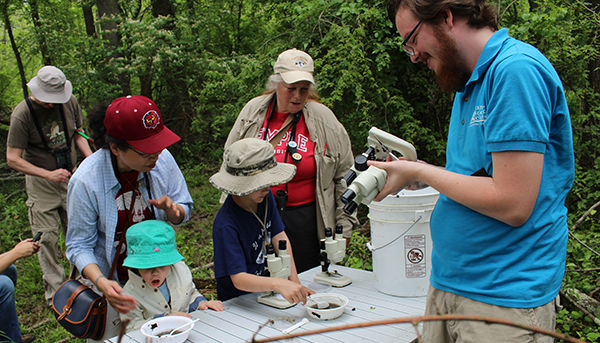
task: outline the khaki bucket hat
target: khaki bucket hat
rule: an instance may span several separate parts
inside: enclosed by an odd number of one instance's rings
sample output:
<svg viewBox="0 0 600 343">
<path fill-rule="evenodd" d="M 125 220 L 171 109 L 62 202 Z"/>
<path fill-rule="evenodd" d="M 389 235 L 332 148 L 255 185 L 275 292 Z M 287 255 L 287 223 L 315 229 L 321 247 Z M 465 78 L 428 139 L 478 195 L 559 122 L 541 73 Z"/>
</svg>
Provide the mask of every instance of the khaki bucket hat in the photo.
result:
<svg viewBox="0 0 600 343">
<path fill-rule="evenodd" d="M 244 196 L 261 189 L 288 182 L 292 179 L 296 171 L 296 167 L 291 164 L 276 162 L 274 155 L 274 149 L 271 143 L 257 138 L 245 138 L 230 145 L 225 151 L 223 157 L 224 164 L 219 172 L 211 176 L 209 180 L 213 186 L 225 193 L 238 196 Z"/>
<path fill-rule="evenodd" d="M 67 80 L 63 72 L 59 69 L 53 66 L 45 66 L 38 70 L 37 75 L 30 80 L 27 84 L 33 96 L 39 100 L 46 103 L 55 103 L 53 104 L 67 103 L 72 95 L 72 86 L 71 81 Z"/>
</svg>

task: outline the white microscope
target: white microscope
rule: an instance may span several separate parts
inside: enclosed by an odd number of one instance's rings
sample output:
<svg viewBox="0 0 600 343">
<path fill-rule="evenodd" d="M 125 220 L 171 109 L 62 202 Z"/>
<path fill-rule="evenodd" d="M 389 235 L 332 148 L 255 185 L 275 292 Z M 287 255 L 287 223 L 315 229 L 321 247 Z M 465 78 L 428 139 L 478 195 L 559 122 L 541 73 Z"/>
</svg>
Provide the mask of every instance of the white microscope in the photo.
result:
<svg viewBox="0 0 600 343">
<path fill-rule="evenodd" d="M 354 165 L 343 179 L 348 187 L 346 191 L 342 194 L 341 199 L 344 204 L 344 211 L 349 214 L 353 213 L 361 202 L 367 206 L 381 190 L 386 182 L 387 174 L 384 170 L 371 166 L 366 165 L 368 160 L 386 160 L 387 156 L 391 156 L 394 159 L 398 159 L 394 154 L 394 152 L 400 153 L 406 160 L 417 161 L 417 156 L 416 151 L 413 145 L 393 135 L 374 127 L 369 130 L 369 134 L 367 139 L 369 147 L 364 153 L 356 156 Z"/>
<path fill-rule="evenodd" d="M 272 244 L 267 245 L 267 268 L 270 273 L 270 277 L 277 277 L 287 279 L 291 273 L 291 257 L 287 252 L 287 242 L 284 240 L 279 240 L 279 255 L 275 255 L 275 250 Z M 258 296 L 257 301 L 260 303 L 280 309 L 285 309 L 296 305 L 289 302 L 278 293 L 274 291 L 267 291 Z"/>
<path fill-rule="evenodd" d="M 337 225 L 335 232 L 335 237 L 331 228 L 325 228 L 325 234 L 326 238 L 320 241 L 321 249 L 321 257 L 320 255 L 322 271 L 315 276 L 314 281 L 321 283 L 328 284 L 334 287 L 343 287 L 350 284 L 352 282 L 350 278 L 339 273 L 335 269 L 332 273 L 328 270 L 330 265 L 341 261 L 345 257 L 346 243 L 346 239 L 342 236 L 343 232 L 343 226 Z"/>
</svg>

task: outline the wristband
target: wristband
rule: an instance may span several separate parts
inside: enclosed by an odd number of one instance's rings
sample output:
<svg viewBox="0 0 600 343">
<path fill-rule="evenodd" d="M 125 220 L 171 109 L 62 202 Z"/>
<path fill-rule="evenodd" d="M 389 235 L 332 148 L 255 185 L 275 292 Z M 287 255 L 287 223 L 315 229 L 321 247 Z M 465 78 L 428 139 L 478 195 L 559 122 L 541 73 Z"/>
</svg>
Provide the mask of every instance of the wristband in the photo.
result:
<svg viewBox="0 0 600 343">
<path fill-rule="evenodd" d="M 98 282 L 100 278 L 104 277 L 106 277 L 102 274 L 98 276 L 94 282 L 94 283 L 96 286 L 97 288 L 98 286 Z"/>
</svg>

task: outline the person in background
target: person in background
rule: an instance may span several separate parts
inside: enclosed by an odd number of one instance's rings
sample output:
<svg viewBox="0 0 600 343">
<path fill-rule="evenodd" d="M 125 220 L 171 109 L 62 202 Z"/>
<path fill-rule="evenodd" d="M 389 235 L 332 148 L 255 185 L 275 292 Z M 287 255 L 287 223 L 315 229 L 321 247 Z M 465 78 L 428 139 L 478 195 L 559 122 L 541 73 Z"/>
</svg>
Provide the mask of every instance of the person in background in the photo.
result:
<svg viewBox="0 0 600 343">
<path fill-rule="evenodd" d="M 33 341 L 35 337 L 31 335 L 22 336 L 15 304 L 15 290 L 17 283 L 17 269 L 13 264 L 21 258 L 30 256 L 40 250 L 40 246 L 39 242 L 35 242 L 30 238 L 22 241 L 15 245 L 11 250 L 0 255 L 0 341 L 3 342 L 7 341 L 28 343 Z"/>
<path fill-rule="evenodd" d="M 72 94 L 72 85 L 61 70 L 53 66 L 43 66 L 27 84 L 31 94 L 15 107 L 11 115 L 9 131 L 7 139 L 6 156 L 8 166 L 24 174 L 26 186 L 28 212 L 31 229 L 34 236 L 39 232 L 43 232 L 40 243 L 38 258 L 43 275 L 46 302 L 50 307 L 53 294 L 65 279 L 64 269 L 60 261 L 61 253 L 58 242 L 60 233 L 66 235 L 66 202 L 67 184 L 77 161 L 77 149 L 85 157 L 90 156 L 92 152 L 86 139 L 82 134 L 83 118 L 82 111 L 76 99 Z"/>
<path fill-rule="evenodd" d="M 294 175 L 296 167 L 290 164 L 279 163 L 275 160 L 273 146 L 266 141 L 256 138 L 245 138 L 230 145 L 225 151 L 223 157 L 224 167 L 210 178 L 211 184 L 228 195 L 214 220 L 213 231 L 214 269 L 219 299 L 224 301 L 251 292 L 277 291 L 290 303 L 306 302 L 306 297 L 315 292 L 301 285 L 294 264 L 294 255 L 275 204 L 275 199 L 269 187 L 289 181 Z M 288 279 L 276 277 L 263 276 L 266 264 L 267 245 L 272 244 L 275 251 L 279 254 L 279 244 L 282 240 L 287 242 L 287 252 L 291 257 L 291 272 Z"/>
<path fill-rule="evenodd" d="M 194 284 L 190 270 L 184 261 L 184 257 L 177 251 L 175 232 L 171 226 L 164 221 L 148 220 L 133 225 L 127 230 L 126 237 L 128 249 L 128 255 L 122 264 L 129 269 L 129 279 L 123 288 L 123 293 L 134 297 L 138 304 L 135 309 L 126 314 L 120 313 L 121 321 L 129 320 L 128 330 L 138 329 L 148 320 L 168 315 L 177 315 L 190 317 L 189 313 L 198 309 L 203 310 L 210 309 L 221 311 L 225 308 L 222 302 L 214 300 L 209 301 L 199 293 Z"/>
<path fill-rule="evenodd" d="M 571 123 L 563 86 L 553 66 L 536 48 L 509 36 L 506 29 L 499 29 L 494 4 L 479 0 L 391 0 L 389 10 L 390 17 L 403 39 L 402 47 L 413 63 L 421 62 L 434 72 L 438 82 L 443 89 L 456 92 L 450 120 L 445 168 L 408 160 L 368 163 L 387 171 L 387 182 L 375 201 L 416 183 L 428 184 L 441 193 L 431 218 L 430 227 L 433 241 L 431 283 L 427 298 L 426 314 L 486 315 L 553 331 L 555 327 L 555 306 L 564 273 L 568 235 L 567 212 L 564 203 L 574 179 L 574 158 Z M 520 328 L 474 321 L 424 322 L 423 342 L 488 342 L 492 336 L 494 342 L 553 342 L 552 338 Z"/>
<path fill-rule="evenodd" d="M 134 298 L 122 293 L 122 286 L 128 281 L 128 270 L 122 265 L 127 253 L 125 234 L 130 225 L 149 219 L 165 220 L 177 225 L 189 220 L 192 208 L 192 200 L 184 178 L 174 158 L 166 148 L 181 139 L 164 125 L 164 119 L 155 103 L 145 96 L 132 95 L 115 99 L 105 110 L 100 105 L 90 116 L 90 127 L 95 143 L 103 147 L 83 161 L 70 180 L 67 195 L 69 222 L 66 243 L 66 256 L 98 290 L 106 296 L 109 305 L 104 338 L 117 336 L 120 321 L 118 313 L 125 313 L 136 308 L 137 303 Z M 109 274 L 117 255 L 115 273 Z M 120 244 L 122 248 L 117 251 Z"/>
<path fill-rule="evenodd" d="M 278 162 L 293 164 L 298 168 L 294 178 L 285 184 L 273 186 L 271 190 L 275 195 L 287 235 L 296 254 L 296 266 L 298 274 L 320 264 L 320 239 L 325 238 L 325 228 L 335 229 L 338 224 L 344 227 L 344 237 L 349 238 L 353 227 L 358 224 L 356 217 L 345 213 L 340 198 L 345 189 L 341 181 L 354 162 L 349 138 L 344 128 L 331 110 L 318 101 L 313 75 L 314 65 L 311 56 L 295 48 L 281 52 L 273 67 L 274 73 L 269 77 L 264 94 L 249 101 L 240 112 L 225 144 L 225 148 L 242 138 L 255 137 L 268 141 L 275 147 L 275 156 Z"/>
</svg>

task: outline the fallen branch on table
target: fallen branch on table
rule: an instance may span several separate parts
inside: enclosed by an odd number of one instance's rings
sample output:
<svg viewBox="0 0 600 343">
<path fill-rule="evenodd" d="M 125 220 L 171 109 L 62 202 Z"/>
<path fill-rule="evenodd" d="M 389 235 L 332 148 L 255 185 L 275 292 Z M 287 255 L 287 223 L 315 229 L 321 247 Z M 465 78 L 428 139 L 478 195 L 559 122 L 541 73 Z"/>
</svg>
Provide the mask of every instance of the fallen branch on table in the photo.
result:
<svg viewBox="0 0 600 343">
<path fill-rule="evenodd" d="M 560 333 L 551 331 L 506 320 L 497 318 L 481 316 L 459 315 L 448 315 L 421 316 L 400 318 L 343 325 L 308 331 L 291 334 L 277 336 L 263 339 L 256 339 L 255 335 L 268 323 L 262 324 L 254 334 L 251 342 L 256 343 L 271 342 L 304 336 L 319 334 L 334 331 L 338 331 L 364 327 L 405 323 L 409 323 L 416 327 L 419 322 L 436 321 L 459 320 L 481 321 L 489 323 L 505 325 L 519 328 L 549 336 L 571 343 L 585 343 L 585 342 L 565 335 Z"/>
</svg>

